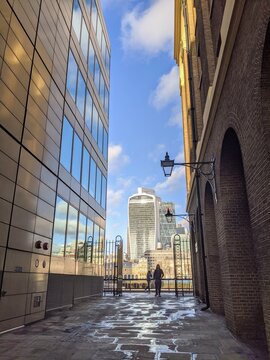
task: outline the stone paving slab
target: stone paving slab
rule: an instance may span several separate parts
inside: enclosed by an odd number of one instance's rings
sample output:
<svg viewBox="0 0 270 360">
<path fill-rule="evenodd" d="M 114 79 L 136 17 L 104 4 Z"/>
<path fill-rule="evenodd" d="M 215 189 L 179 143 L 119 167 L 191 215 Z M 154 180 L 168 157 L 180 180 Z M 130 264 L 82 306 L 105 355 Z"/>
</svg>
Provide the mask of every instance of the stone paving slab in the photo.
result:
<svg viewBox="0 0 270 360">
<path fill-rule="evenodd" d="M 112 360 L 116 359 L 137 360 L 257 360 L 267 360 L 268 356 L 260 349 L 251 348 L 236 339 L 225 326 L 224 318 L 214 314 L 209 310 L 202 312 L 194 297 L 177 298 L 172 294 L 165 294 L 160 298 L 156 298 L 148 294 L 134 294 L 130 293 L 119 297 L 106 296 L 101 298 L 94 298 L 76 305 L 73 308 L 51 312 L 44 320 L 0 336 L 0 360 Z"/>
</svg>

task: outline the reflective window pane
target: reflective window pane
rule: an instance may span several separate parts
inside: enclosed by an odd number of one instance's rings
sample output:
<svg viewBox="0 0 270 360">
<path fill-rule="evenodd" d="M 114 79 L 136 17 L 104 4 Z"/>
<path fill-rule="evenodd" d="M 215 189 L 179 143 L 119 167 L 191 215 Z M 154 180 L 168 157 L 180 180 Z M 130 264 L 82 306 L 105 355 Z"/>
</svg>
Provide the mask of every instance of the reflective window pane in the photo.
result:
<svg viewBox="0 0 270 360">
<path fill-rule="evenodd" d="M 84 116 L 85 98 L 85 93 L 86 87 L 85 82 L 80 71 L 78 71 L 78 81 L 77 96 L 76 103 L 79 110 L 82 115 L 83 116 Z"/>
<path fill-rule="evenodd" d="M 108 75 L 110 74 L 110 56 L 108 48 L 106 46 L 106 54 L 105 61 L 105 65 Z"/>
<path fill-rule="evenodd" d="M 102 73 L 100 75 L 100 84 L 99 93 L 101 102 L 105 110 L 105 99 L 104 95 L 105 87 L 104 79 Z"/>
<path fill-rule="evenodd" d="M 93 77 L 94 75 L 94 66 L 95 58 L 95 54 L 93 46 L 92 41 L 90 41 L 89 46 L 88 63 L 88 67 L 90 72 Z"/>
<path fill-rule="evenodd" d="M 77 74 L 77 64 L 73 55 L 71 51 L 69 53 L 68 69 L 67 80 L 67 88 L 70 94 L 74 101 L 75 103 L 76 93 Z"/>
<path fill-rule="evenodd" d="M 75 257 L 76 245 L 77 234 L 78 216 L 78 212 L 75 208 L 70 205 L 69 206 L 68 217 L 67 232 L 66 241 L 65 252 L 65 256 L 74 258 Z"/>
<path fill-rule="evenodd" d="M 57 197 L 56 208 L 54 223 L 53 241 L 52 244 L 52 255 L 59 256 L 64 256 L 65 239 L 66 233 L 66 226 L 67 214 L 68 204 L 63 200 L 59 197 Z"/>
<path fill-rule="evenodd" d="M 83 159 L 82 176 L 82 185 L 88 192 L 89 184 L 89 172 L 90 160 L 90 156 L 88 151 L 84 146 L 83 153 Z"/>
<path fill-rule="evenodd" d="M 81 164 L 82 150 L 82 143 L 80 139 L 76 133 L 74 133 L 73 153 L 72 162 L 72 174 L 79 183 L 80 181 Z"/>
<path fill-rule="evenodd" d="M 101 49 L 102 33 L 102 29 L 101 22 L 99 17 L 98 15 L 97 22 L 97 39 L 100 50 Z"/>
<path fill-rule="evenodd" d="M 86 230 L 86 216 L 80 213 L 79 218 L 78 236 L 77 247 L 77 255 L 78 259 L 84 259 L 85 251 Z"/>
<path fill-rule="evenodd" d="M 97 141 L 98 146 L 102 153 L 103 143 L 103 124 L 101 118 L 99 118 L 98 129 L 98 143 Z"/>
<path fill-rule="evenodd" d="M 104 263 L 104 259 L 105 243 L 105 231 L 104 229 L 100 227 L 100 238 L 99 253 L 100 253 L 99 257 L 99 261 L 100 265 L 103 265 Z"/>
<path fill-rule="evenodd" d="M 100 73 L 100 68 L 99 63 L 97 57 L 95 57 L 95 65 L 94 80 L 95 85 L 98 92 L 99 94 L 99 89 Z"/>
<path fill-rule="evenodd" d="M 103 147 L 103 151 L 102 152 L 105 159 L 107 162 L 108 146 L 108 135 L 106 130 L 105 129 L 104 127 Z"/>
<path fill-rule="evenodd" d="M 93 108 L 92 125 L 92 135 L 96 142 L 97 142 L 98 134 L 98 118 L 99 118 L 97 110 L 94 104 L 93 103 Z"/>
<path fill-rule="evenodd" d="M 106 67 L 106 42 L 104 34 L 102 32 L 102 37 L 101 48 L 102 58 L 105 65 Z"/>
<path fill-rule="evenodd" d="M 109 92 L 105 84 L 105 111 L 107 115 L 108 119 L 109 117 Z"/>
<path fill-rule="evenodd" d="M 88 249 L 87 260 L 88 262 L 92 262 L 93 254 L 93 221 L 88 218 L 87 221 L 87 240 L 89 248 Z"/>
<path fill-rule="evenodd" d="M 82 21 L 81 41 L 81 47 L 86 60 L 87 61 L 88 52 L 89 34 L 87 29 L 86 26 L 84 19 Z"/>
<path fill-rule="evenodd" d="M 79 5 L 77 0 L 74 0 L 73 10 L 72 25 L 78 39 L 80 42 L 80 33 L 82 17 L 81 9 Z"/>
<path fill-rule="evenodd" d="M 71 162 L 72 149 L 73 135 L 73 129 L 68 120 L 64 117 L 63 124 L 62 136 L 61 151 L 60 160 L 61 164 L 65 167 L 68 172 L 70 172 Z"/>
<path fill-rule="evenodd" d="M 107 181 L 105 176 L 103 174 L 102 176 L 102 191 L 101 204 L 102 208 L 106 209 L 106 201 L 107 185 Z"/>
<path fill-rule="evenodd" d="M 85 116 L 85 121 L 86 125 L 88 128 L 91 133 L 92 116 L 92 107 L 93 103 L 92 98 L 88 90 L 87 91 L 86 105 Z"/>
<path fill-rule="evenodd" d="M 99 236 L 99 226 L 96 224 L 94 224 L 94 241 L 93 258 L 93 263 L 98 264 L 98 255 L 99 239 L 100 241 Z"/>
<path fill-rule="evenodd" d="M 92 25 L 96 33 L 97 15 L 98 17 L 97 10 L 96 1 L 94 0 L 92 0 L 92 6 L 91 15 L 91 19 Z"/>
<path fill-rule="evenodd" d="M 91 0 L 86 0 L 86 4 L 89 15 L 90 15 L 91 4 Z"/>
<path fill-rule="evenodd" d="M 100 205 L 101 201 L 101 172 L 99 168 L 97 166 L 96 182 L 96 196 L 95 198 L 96 200 Z"/>
<path fill-rule="evenodd" d="M 96 167 L 97 169 L 96 162 L 92 159 L 94 158 L 91 158 L 90 173 L 90 179 L 89 192 L 92 197 L 95 198 L 96 178 Z"/>
</svg>

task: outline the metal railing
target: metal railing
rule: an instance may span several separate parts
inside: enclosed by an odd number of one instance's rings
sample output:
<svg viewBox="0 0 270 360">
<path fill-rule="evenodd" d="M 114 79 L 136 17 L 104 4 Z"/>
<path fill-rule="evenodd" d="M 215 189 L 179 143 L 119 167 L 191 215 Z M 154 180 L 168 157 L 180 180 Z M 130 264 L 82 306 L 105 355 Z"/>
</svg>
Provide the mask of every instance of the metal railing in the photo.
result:
<svg viewBox="0 0 270 360">
<path fill-rule="evenodd" d="M 176 278 L 162 278 L 162 286 L 161 291 L 166 292 L 173 292 L 180 295 L 193 294 L 193 283 L 192 278 L 174 279 Z M 122 279 L 122 292 L 144 292 L 147 285 L 147 279 Z M 104 282 L 104 293 L 109 292 L 110 286 L 110 282 L 113 282 L 113 278 L 105 277 Z M 155 285 L 154 280 L 151 280 L 150 292 L 155 292 Z"/>
</svg>

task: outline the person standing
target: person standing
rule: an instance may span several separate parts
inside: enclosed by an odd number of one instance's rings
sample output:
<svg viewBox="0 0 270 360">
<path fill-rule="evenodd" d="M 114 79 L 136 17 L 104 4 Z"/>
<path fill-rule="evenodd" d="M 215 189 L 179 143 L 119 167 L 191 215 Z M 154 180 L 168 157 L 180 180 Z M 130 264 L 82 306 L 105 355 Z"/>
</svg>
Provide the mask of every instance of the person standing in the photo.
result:
<svg viewBox="0 0 270 360">
<path fill-rule="evenodd" d="M 147 278 L 147 288 L 146 286 L 145 291 L 149 290 L 147 291 L 150 292 L 150 288 L 152 276 L 152 274 L 150 270 L 148 270 L 146 278 Z"/>
<path fill-rule="evenodd" d="M 161 283 L 163 276 L 164 278 L 164 273 L 162 269 L 161 269 L 159 264 L 157 264 L 154 272 L 155 288 L 155 296 L 159 296 L 160 298 L 161 288 Z"/>
</svg>

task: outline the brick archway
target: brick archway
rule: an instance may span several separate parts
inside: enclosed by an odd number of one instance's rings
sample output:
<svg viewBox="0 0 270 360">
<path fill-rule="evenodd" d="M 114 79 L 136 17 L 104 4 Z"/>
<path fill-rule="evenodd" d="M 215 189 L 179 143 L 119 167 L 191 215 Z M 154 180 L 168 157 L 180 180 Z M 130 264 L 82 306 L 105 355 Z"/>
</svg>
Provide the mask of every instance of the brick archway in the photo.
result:
<svg viewBox="0 0 270 360">
<path fill-rule="evenodd" d="M 231 331 L 241 338 L 264 338 L 265 334 L 263 319 L 258 276 L 255 258 L 251 227 L 248 201 L 246 191 L 246 185 L 241 150 L 238 138 L 234 130 L 230 128 L 225 134 L 222 147 L 220 167 L 220 196 L 223 218 L 223 228 L 220 234 L 220 239 L 222 279 L 224 294 L 224 307 L 227 324 Z"/>
<path fill-rule="evenodd" d="M 205 234 L 205 238 L 207 257 L 207 269 L 210 305 L 212 310 L 217 313 L 224 314 L 224 309 L 223 302 L 221 281 L 220 266 L 219 250 L 218 245 L 216 225 L 216 221 L 214 207 L 214 203 L 213 196 L 210 184 L 207 182 L 205 190 L 205 205 L 204 218 Z"/>
</svg>

